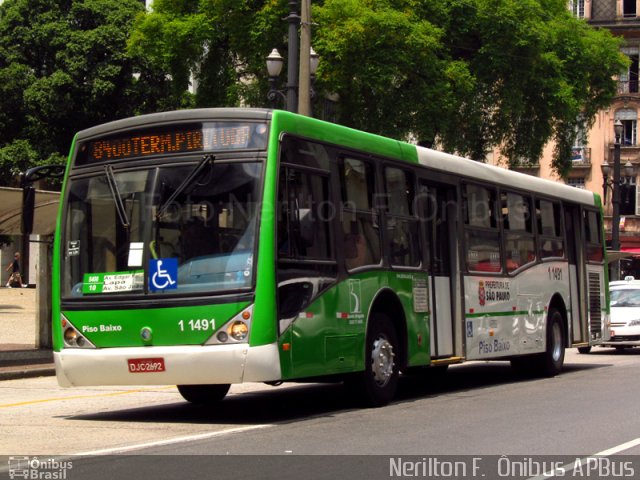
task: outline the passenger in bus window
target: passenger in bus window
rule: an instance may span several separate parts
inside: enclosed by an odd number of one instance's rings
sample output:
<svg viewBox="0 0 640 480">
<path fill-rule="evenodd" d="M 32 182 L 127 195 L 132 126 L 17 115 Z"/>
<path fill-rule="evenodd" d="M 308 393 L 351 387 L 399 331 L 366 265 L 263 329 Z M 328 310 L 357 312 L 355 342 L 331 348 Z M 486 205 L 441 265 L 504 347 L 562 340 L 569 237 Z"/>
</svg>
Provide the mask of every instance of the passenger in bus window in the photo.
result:
<svg viewBox="0 0 640 480">
<path fill-rule="evenodd" d="M 347 268 L 351 269 L 371 263 L 368 259 L 368 251 L 364 236 L 359 233 L 347 233 L 345 236 L 345 255 Z"/>
</svg>

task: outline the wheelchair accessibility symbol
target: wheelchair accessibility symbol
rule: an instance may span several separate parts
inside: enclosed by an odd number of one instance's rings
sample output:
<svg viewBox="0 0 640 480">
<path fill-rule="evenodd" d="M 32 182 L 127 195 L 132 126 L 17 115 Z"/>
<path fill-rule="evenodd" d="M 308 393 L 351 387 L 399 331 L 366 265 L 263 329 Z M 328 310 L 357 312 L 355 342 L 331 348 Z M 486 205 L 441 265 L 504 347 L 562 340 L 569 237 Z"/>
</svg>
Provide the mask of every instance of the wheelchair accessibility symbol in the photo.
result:
<svg viewBox="0 0 640 480">
<path fill-rule="evenodd" d="M 149 289 L 152 291 L 159 291 L 172 289 L 176 289 L 178 285 L 177 278 L 178 262 L 177 258 L 166 258 L 162 259 L 151 259 L 149 266 Z"/>
</svg>

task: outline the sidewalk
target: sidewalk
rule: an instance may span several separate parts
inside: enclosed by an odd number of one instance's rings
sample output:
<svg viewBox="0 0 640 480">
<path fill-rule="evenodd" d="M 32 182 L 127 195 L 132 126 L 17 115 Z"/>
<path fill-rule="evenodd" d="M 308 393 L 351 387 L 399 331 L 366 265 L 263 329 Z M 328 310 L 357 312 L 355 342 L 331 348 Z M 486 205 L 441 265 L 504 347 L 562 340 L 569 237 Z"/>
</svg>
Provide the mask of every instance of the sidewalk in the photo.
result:
<svg viewBox="0 0 640 480">
<path fill-rule="evenodd" d="M 0 380 L 5 380 L 41 376 L 55 375 L 52 352 L 50 349 L 42 350 L 36 349 L 36 290 L 32 288 L 7 288 L 3 286 L 0 289 Z"/>
</svg>

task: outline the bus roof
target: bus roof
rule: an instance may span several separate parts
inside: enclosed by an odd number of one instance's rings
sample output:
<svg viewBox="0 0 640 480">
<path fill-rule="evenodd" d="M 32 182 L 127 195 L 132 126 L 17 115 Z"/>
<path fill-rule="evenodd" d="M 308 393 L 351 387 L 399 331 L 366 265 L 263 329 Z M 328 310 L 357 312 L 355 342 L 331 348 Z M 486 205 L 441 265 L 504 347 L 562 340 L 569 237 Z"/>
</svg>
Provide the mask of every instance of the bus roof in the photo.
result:
<svg viewBox="0 0 640 480">
<path fill-rule="evenodd" d="M 248 120 L 267 121 L 277 118 L 282 126 L 291 128 L 298 133 L 314 138 L 400 159 L 411 162 L 417 161 L 422 165 L 441 172 L 452 174 L 459 178 L 480 181 L 542 193 L 552 197 L 568 200 L 583 204 L 594 205 L 597 201 L 592 192 L 568 186 L 564 184 L 547 180 L 430 149 L 417 146 L 339 125 L 283 111 L 257 108 L 201 108 L 155 113 L 118 120 L 87 129 L 78 133 L 77 138 L 81 139 L 108 134 L 115 131 L 161 123 L 170 123 L 180 121 L 203 121 L 228 118 L 232 119 L 243 118 Z"/>
<path fill-rule="evenodd" d="M 213 119 L 236 119 L 241 118 L 249 120 L 267 121 L 271 118 L 272 110 L 266 109 L 242 108 L 204 108 L 200 109 L 189 109 L 147 114 L 118 120 L 95 126 L 85 130 L 78 132 L 77 137 L 80 139 L 108 134 L 116 131 L 142 127 L 165 123 L 188 121 L 198 122 L 199 121 L 209 121 Z"/>
<path fill-rule="evenodd" d="M 536 192 L 553 197 L 593 206 L 596 202 L 593 192 L 569 186 L 565 184 L 548 180 L 495 166 L 486 164 L 461 157 L 421 147 L 416 147 L 420 164 L 438 171 L 449 173 L 470 180 L 490 182 L 498 185 Z"/>
</svg>

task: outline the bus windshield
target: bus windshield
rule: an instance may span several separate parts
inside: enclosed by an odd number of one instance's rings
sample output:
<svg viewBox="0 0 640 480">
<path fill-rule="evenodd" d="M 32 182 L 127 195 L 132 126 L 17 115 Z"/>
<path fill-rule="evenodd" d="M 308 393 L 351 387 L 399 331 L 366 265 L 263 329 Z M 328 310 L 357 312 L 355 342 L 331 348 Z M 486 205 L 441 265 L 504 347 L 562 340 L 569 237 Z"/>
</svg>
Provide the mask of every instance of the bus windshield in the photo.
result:
<svg viewBox="0 0 640 480">
<path fill-rule="evenodd" d="M 101 174 L 69 180 L 69 191 L 65 219 L 65 239 L 63 244 L 62 295 L 66 297 L 95 296 L 118 296 L 122 294 L 150 295 L 200 293 L 251 288 L 253 280 L 253 261 L 256 242 L 256 225 L 262 170 L 262 164 L 258 162 L 221 163 L 210 157 L 205 157 L 197 164 L 192 163 L 141 170 L 114 170 L 108 165 Z M 151 281 L 155 272 L 165 276 L 162 281 Z"/>
</svg>

